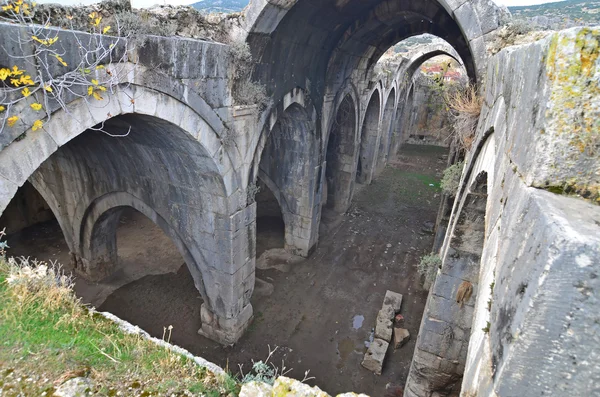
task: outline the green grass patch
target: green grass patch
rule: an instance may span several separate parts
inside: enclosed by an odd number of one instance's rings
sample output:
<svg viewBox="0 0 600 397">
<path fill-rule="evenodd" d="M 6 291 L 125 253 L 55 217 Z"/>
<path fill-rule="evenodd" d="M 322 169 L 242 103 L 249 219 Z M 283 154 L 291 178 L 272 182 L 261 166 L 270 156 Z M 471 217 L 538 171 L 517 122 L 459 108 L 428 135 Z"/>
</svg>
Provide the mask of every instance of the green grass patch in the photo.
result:
<svg viewBox="0 0 600 397">
<path fill-rule="evenodd" d="M 88 376 L 95 386 L 92 392 L 107 395 L 115 395 L 120 391 L 122 395 L 129 395 L 134 388 L 136 395 L 177 394 L 188 391 L 198 395 L 216 396 L 236 396 L 239 391 L 239 384 L 232 377 L 215 375 L 187 358 L 155 344 L 139 336 L 124 333 L 114 323 L 83 306 L 74 296 L 70 283 L 62 286 L 51 286 L 54 273 L 42 280 L 43 286 L 36 285 L 40 281 L 11 283 L 7 282 L 16 270 L 7 266 L 5 259 L 0 259 L 0 349 L 0 395 L 41 395 L 45 390 L 47 394 L 62 381 L 79 376 Z"/>
</svg>

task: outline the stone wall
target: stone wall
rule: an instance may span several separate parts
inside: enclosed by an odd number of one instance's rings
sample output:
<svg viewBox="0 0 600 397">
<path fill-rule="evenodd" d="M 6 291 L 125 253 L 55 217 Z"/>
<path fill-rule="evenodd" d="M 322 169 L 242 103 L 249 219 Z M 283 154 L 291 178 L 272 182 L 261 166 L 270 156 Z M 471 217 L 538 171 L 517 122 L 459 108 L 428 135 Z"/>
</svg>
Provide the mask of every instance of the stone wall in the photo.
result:
<svg viewBox="0 0 600 397">
<path fill-rule="evenodd" d="M 429 84 L 427 78 L 416 78 L 413 86 L 414 92 L 412 99 L 409 103 L 408 101 L 405 115 L 406 119 L 401 121 L 407 123 L 404 139 L 411 144 L 423 144 L 443 146 L 449 146 L 451 143 L 449 137 L 452 128 L 448 120 L 446 107 L 442 96 L 441 89 L 436 89 Z"/>
<path fill-rule="evenodd" d="M 598 297 L 600 265 L 600 209 L 598 205 L 600 130 L 598 97 L 600 70 L 599 53 L 600 29 L 577 28 L 557 33 L 536 43 L 505 49 L 493 58 L 488 67 L 484 106 L 479 123 L 477 139 L 469 155 L 441 254 L 443 264 L 428 300 L 406 389 L 407 396 L 447 395 L 460 389 L 463 396 L 486 395 L 510 396 L 585 395 L 597 393 L 600 382 L 600 327 L 598 319 Z M 471 282 L 473 295 L 462 305 L 458 302 L 464 282 Z M 486 184 L 487 202 L 480 202 L 482 181 Z M 465 222 L 473 224 L 465 229 Z"/>
</svg>

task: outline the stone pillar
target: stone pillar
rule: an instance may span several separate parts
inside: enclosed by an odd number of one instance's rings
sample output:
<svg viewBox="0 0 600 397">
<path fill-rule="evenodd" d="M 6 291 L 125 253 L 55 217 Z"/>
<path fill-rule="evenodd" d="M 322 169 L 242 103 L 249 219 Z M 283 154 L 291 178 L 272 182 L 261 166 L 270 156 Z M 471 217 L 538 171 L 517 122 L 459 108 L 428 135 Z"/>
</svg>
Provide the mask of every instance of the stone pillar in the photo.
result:
<svg viewBox="0 0 600 397">
<path fill-rule="evenodd" d="M 242 335 L 252 321 L 253 311 L 250 299 L 253 292 L 255 277 L 256 203 L 254 203 L 231 216 L 217 216 L 215 224 L 215 233 L 216 245 L 219 252 L 215 254 L 214 260 L 209 259 L 209 269 L 203 273 L 203 282 L 207 299 L 201 307 L 201 314 L 202 326 L 198 333 L 224 345 L 234 344 Z"/>
</svg>

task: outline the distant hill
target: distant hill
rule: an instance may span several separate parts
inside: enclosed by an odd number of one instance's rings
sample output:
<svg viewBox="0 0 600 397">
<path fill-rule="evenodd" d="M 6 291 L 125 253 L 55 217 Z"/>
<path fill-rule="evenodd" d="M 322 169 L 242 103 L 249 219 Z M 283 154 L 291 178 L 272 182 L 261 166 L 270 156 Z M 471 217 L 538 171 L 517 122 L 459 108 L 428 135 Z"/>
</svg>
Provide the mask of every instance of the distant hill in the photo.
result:
<svg viewBox="0 0 600 397">
<path fill-rule="evenodd" d="M 198 10 L 209 13 L 214 12 L 222 12 L 226 13 L 239 12 L 249 4 L 249 0 L 202 0 L 198 2 L 191 5 Z"/>
<path fill-rule="evenodd" d="M 534 24 L 553 29 L 557 29 L 580 25 L 600 25 L 600 0 L 568 0 L 564 1 L 528 6 L 520 6 L 508 7 L 514 18 L 532 20 Z"/>
</svg>

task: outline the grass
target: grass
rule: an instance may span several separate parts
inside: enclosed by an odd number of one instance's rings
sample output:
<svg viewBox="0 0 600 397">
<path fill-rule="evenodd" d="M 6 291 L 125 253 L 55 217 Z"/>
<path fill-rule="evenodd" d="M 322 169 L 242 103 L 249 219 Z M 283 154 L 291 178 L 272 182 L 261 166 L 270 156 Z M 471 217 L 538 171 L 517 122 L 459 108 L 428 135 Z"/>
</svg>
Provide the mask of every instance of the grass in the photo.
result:
<svg viewBox="0 0 600 397">
<path fill-rule="evenodd" d="M 0 395 L 50 395 L 60 383 L 72 377 L 87 376 L 92 380 L 94 387 L 93 393 L 108 395 L 166 395 L 177 394 L 217 396 L 236 396 L 239 391 L 239 382 L 228 376 L 216 375 L 185 357 L 153 343 L 137 335 L 123 333 L 115 324 L 81 304 L 73 293 L 71 280 L 43 263 L 35 263 L 8 261 L 1 257 L 0 262 Z"/>
</svg>

